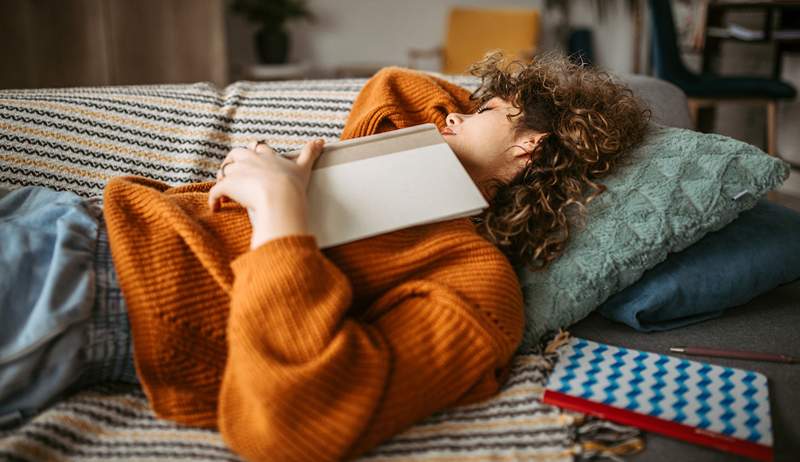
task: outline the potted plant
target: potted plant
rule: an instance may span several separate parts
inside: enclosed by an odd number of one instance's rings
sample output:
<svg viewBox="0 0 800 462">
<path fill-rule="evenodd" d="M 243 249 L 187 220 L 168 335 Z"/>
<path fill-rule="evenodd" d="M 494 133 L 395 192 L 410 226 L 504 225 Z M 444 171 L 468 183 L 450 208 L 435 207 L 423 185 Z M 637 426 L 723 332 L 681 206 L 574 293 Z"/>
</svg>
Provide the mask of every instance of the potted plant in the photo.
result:
<svg viewBox="0 0 800 462">
<path fill-rule="evenodd" d="M 306 4 L 306 0 L 233 0 L 231 7 L 232 11 L 242 15 L 260 26 L 255 38 L 256 50 L 261 62 L 267 64 L 282 64 L 287 62 L 289 47 L 289 36 L 285 28 L 287 21 L 291 19 L 305 19 L 311 21 L 315 18 Z"/>
</svg>

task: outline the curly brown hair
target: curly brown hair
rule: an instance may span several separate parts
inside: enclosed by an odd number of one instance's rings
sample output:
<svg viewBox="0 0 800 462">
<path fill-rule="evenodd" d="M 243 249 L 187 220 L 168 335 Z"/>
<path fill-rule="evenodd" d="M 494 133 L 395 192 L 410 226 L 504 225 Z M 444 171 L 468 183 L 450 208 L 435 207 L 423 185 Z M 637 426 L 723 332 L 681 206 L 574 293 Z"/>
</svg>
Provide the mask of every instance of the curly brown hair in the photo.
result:
<svg viewBox="0 0 800 462">
<path fill-rule="evenodd" d="M 523 169 L 510 181 L 493 180 L 486 186 L 492 195 L 489 208 L 473 219 L 479 232 L 501 249 L 514 265 L 523 265 L 532 270 L 544 269 L 563 252 L 570 236 L 570 226 L 578 225 L 585 214 L 585 206 L 607 188 L 596 181 L 613 170 L 620 157 L 643 138 L 651 113 L 628 87 L 616 80 L 607 72 L 571 61 L 565 56 L 553 53 L 541 55 L 526 63 L 516 61 L 506 64 L 506 56 L 495 50 L 470 67 L 469 72 L 482 80 L 471 96 L 478 107 L 494 97 L 501 97 L 519 111 L 508 116 L 516 133 L 531 129 L 546 134 L 532 151 Z"/>
</svg>

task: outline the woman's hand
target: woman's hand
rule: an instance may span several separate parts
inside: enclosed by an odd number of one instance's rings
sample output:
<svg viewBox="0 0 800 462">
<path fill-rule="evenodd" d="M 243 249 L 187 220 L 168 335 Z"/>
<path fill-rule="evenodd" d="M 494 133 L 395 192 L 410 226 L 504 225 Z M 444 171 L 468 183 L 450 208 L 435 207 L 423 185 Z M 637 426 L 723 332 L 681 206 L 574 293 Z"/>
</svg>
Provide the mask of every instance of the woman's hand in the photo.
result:
<svg viewBox="0 0 800 462">
<path fill-rule="evenodd" d="M 251 249 L 255 249 L 266 241 L 283 236 L 308 233 L 306 192 L 312 167 L 323 150 L 323 139 L 306 143 L 296 160 L 278 156 L 270 147 L 263 143 L 253 143 L 247 148 L 236 148 L 230 151 L 217 174 L 217 182 L 209 192 L 208 204 L 212 212 L 218 210 L 222 197 L 227 197 L 250 210 L 253 229 L 251 241 Z"/>
</svg>

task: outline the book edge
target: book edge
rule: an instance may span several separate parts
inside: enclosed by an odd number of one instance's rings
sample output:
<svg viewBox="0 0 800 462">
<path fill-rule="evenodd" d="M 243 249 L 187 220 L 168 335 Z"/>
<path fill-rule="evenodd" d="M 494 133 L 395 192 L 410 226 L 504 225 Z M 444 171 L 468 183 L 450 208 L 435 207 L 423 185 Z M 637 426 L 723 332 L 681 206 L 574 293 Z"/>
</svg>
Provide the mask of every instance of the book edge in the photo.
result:
<svg viewBox="0 0 800 462">
<path fill-rule="evenodd" d="M 604 345 L 615 348 L 628 350 L 628 351 L 650 355 L 664 356 L 680 360 L 684 360 L 690 363 L 694 363 L 703 365 L 707 365 L 712 368 L 720 368 L 733 370 L 747 373 L 751 373 L 757 376 L 766 383 L 768 383 L 768 379 L 766 375 L 760 372 L 749 369 L 745 369 L 740 367 L 730 366 L 726 366 L 705 361 L 656 352 L 641 350 L 624 346 L 617 345 L 598 342 L 580 337 L 571 337 L 569 345 L 573 345 L 575 341 L 583 341 L 597 345 Z"/>
</svg>

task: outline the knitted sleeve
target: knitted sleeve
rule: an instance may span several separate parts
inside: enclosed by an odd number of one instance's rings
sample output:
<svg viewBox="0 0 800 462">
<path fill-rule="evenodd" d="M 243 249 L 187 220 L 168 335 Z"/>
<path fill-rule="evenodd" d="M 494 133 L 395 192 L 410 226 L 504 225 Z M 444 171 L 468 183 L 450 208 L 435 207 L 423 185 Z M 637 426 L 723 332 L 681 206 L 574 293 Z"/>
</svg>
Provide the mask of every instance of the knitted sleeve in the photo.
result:
<svg viewBox="0 0 800 462">
<path fill-rule="evenodd" d="M 341 136 L 342 140 L 369 135 L 425 123 L 432 123 L 443 128 L 448 112 L 468 112 L 471 107 L 469 91 L 455 84 L 421 71 L 392 67 L 386 67 L 375 74 L 364 86 L 354 102 Z"/>
<path fill-rule="evenodd" d="M 425 417 L 452 404 L 478 401 L 494 394 L 506 376 L 507 366 L 522 335 L 522 299 L 515 275 L 499 252 L 464 253 L 427 272 L 424 279 L 408 279 L 381 295 L 358 318 L 348 315 L 353 293 L 346 275 L 320 252 L 312 236 L 288 236 L 268 242 L 236 259 L 232 266 L 235 276 L 227 338 L 229 345 L 218 410 L 219 428 L 228 446 L 249 460 L 328 461 L 354 458 Z M 470 283 L 469 300 L 458 287 Z M 476 288 L 485 287 L 485 296 L 475 297 Z"/>
</svg>

